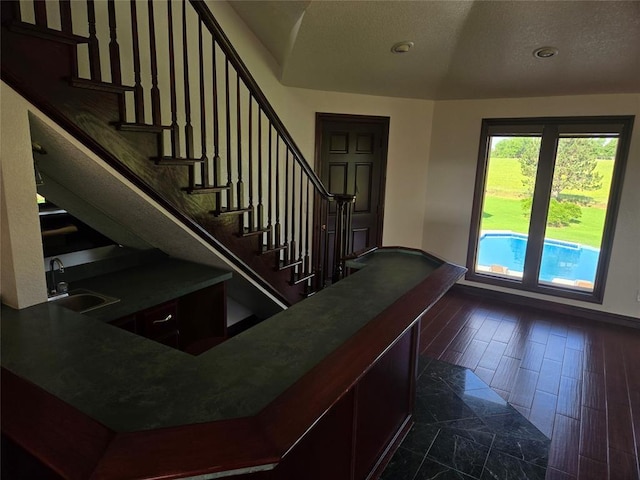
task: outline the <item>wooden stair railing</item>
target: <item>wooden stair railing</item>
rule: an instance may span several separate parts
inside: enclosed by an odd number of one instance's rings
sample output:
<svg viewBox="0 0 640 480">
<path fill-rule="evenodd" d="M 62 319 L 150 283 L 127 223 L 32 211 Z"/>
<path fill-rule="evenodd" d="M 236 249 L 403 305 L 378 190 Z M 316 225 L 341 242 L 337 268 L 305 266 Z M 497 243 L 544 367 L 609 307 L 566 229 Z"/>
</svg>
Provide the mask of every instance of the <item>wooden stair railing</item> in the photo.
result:
<svg viewBox="0 0 640 480">
<path fill-rule="evenodd" d="M 49 7 L 57 2 L 61 29 L 53 27 L 43 2 L 34 0 L 31 19 L 23 2 L 11 2 L 10 30 L 88 45 L 73 61 L 70 85 L 118 93 L 119 120 L 111 123 L 125 135 L 154 135 L 157 153 L 148 157 L 159 166 L 187 168 L 186 183 L 174 186 L 183 196 L 170 193 L 175 204 L 201 225 L 200 234 L 218 236 L 218 225 L 229 225 L 227 218 L 236 218 L 236 241 L 229 235 L 221 235 L 223 243 L 232 251 L 241 250 L 238 242 L 255 242 L 254 255 L 273 257 L 273 272 L 289 271 L 288 284 L 292 287 L 304 285 L 298 295 L 282 294 L 292 303 L 302 295 L 309 295 L 344 276 L 344 257 L 350 253 L 350 218 L 354 196 L 330 194 L 308 163 L 204 2 L 193 0 L 174 0 L 170 2 L 95 0 L 72 2 L 65 0 L 48 1 Z M 336 202 L 336 228 L 331 246 L 327 222 L 330 202 Z M 333 265 L 327 265 L 330 247 L 335 252 Z M 147 176 L 148 183 L 160 183 L 160 179 Z M 182 175 L 171 173 L 167 175 L 181 181 Z M 100 45 L 101 39 L 108 40 L 108 45 Z M 205 218 L 203 211 L 208 211 L 211 218 Z M 250 267 L 253 260 L 243 259 Z M 166 176 L 159 169 L 157 177 Z"/>
</svg>

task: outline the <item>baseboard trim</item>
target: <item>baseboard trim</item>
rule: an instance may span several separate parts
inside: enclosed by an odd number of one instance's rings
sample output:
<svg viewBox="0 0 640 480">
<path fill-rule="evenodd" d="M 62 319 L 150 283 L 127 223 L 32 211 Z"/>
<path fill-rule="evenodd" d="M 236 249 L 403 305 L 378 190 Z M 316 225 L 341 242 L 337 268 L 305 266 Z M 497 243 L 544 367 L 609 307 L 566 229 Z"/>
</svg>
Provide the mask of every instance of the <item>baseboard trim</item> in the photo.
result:
<svg viewBox="0 0 640 480">
<path fill-rule="evenodd" d="M 517 305 L 575 317 L 588 320 L 608 323 L 640 329 L 640 318 L 600 311 L 577 306 L 571 305 L 530 297 L 468 285 L 456 284 L 451 289 L 452 292 L 466 294 Z"/>
</svg>

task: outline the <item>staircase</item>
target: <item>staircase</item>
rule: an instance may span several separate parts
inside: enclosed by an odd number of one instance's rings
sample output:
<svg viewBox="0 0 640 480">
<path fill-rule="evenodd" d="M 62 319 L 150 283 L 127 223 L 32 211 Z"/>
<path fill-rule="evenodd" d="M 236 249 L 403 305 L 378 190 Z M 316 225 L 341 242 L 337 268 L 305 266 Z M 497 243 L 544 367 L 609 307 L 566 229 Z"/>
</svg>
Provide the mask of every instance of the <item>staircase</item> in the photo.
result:
<svg viewBox="0 0 640 480">
<path fill-rule="evenodd" d="M 344 276 L 344 258 L 350 251 L 350 218 L 354 196 L 330 194 L 315 174 L 205 4 L 196 0 L 149 1 L 137 0 L 36 1 L 28 2 L 2 1 L 2 79 L 145 192 L 284 303 L 292 304 Z M 327 225 L 329 209 L 337 212 L 335 227 Z"/>
</svg>

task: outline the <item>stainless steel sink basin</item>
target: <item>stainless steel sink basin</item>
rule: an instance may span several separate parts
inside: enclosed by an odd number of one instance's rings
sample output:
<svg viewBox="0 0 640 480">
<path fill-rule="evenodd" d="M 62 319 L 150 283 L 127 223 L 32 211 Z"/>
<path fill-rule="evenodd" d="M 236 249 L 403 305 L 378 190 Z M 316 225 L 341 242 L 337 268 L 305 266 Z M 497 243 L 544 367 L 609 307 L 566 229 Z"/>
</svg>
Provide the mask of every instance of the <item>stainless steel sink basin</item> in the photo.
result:
<svg viewBox="0 0 640 480">
<path fill-rule="evenodd" d="M 54 300 L 55 303 L 63 307 L 79 313 L 83 313 L 121 301 L 119 299 L 87 290 L 78 289 L 69 292 L 69 296 Z"/>
</svg>

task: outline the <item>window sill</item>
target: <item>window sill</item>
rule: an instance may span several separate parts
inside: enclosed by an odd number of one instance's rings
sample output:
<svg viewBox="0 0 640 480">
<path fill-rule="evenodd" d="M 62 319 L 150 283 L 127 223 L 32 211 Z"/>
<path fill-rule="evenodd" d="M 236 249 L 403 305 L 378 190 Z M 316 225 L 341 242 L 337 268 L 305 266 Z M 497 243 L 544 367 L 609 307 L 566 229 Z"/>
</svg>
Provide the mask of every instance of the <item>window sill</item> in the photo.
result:
<svg viewBox="0 0 640 480">
<path fill-rule="evenodd" d="M 468 271 L 464 279 L 471 282 L 502 287 L 517 290 L 541 294 L 549 296 L 581 301 L 589 303 L 599 304 L 603 304 L 603 293 L 597 290 L 591 291 L 563 288 L 561 284 L 556 285 L 552 284 L 540 284 L 529 286 L 522 283 L 521 279 L 517 278 L 510 278 L 473 271 L 471 266 Z"/>
</svg>

